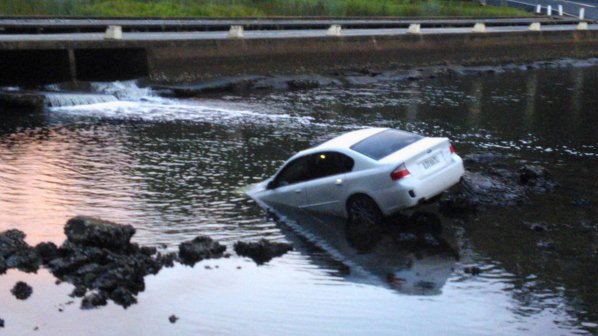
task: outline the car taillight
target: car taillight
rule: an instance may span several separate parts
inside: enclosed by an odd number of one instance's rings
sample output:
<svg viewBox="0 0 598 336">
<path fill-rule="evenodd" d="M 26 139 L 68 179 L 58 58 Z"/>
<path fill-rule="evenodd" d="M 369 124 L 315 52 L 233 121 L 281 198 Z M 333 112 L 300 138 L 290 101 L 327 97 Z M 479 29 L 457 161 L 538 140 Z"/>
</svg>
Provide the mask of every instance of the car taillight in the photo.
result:
<svg viewBox="0 0 598 336">
<path fill-rule="evenodd" d="M 452 154 L 456 153 L 455 152 L 454 148 L 451 144 L 449 148 L 450 149 L 450 153 Z"/>
<path fill-rule="evenodd" d="M 399 180 L 400 179 L 410 174 L 410 173 L 407 169 L 404 163 L 400 165 L 396 168 L 396 169 L 391 172 L 390 176 L 393 181 Z"/>
</svg>

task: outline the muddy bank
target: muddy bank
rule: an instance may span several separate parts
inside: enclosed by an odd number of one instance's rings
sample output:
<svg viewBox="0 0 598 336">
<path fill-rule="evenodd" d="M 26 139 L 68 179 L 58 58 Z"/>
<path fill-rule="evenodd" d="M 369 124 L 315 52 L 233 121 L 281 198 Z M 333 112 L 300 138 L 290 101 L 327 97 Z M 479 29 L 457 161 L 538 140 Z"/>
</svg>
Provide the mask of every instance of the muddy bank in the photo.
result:
<svg viewBox="0 0 598 336">
<path fill-rule="evenodd" d="M 437 66 L 420 67 L 407 69 L 403 68 L 392 68 L 388 69 L 369 66 L 324 72 L 319 74 L 281 75 L 249 75 L 219 78 L 187 84 L 173 85 L 156 84 L 149 82 L 145 83 L 161 95 L 179 97 L 192 97 L 206 94 L 231 92 L 240 93 L 255 91 L 273 91 L 302 90 L 329 87 L 350 87 L 370 85 L 379 83 L 392 82 L 413 81 L 444 76 L 452 77 L 479 76 L 487 74 L 499 74 L 511 71 L 527 71 L 537 69 L 545 69 L 567 67 L 581 67 L 598 66 L 598 57 L 584 60 L 570 59 L 549 60 L 529 63 L 510 63 L 499 65 L 475 66 L 468 66 L 448 64 Z"/>
<path fill-rule="evenodd" d="M 205 259 L 214 259 L 231 256 L 225 254 L 226 247 L 206 236 L 200 236 L 179 244 L 179 253 L 163 253 L 152 247 L 140 246 L 130 241 L 136 231 L 131 225 L 123 225 L 89 217 L 76 217 L 69 220 L 63 229 L 67 238 L 60 247 L 51 242 L 43 242 L 34 247 L 30 246 L 24 241 L 26 234 L 17 230 L 11 230 L 0 233 L 0 269 L 3 273 L 8 269 L 15 268 L 25 272 L 35 272 L 42 266 L 46 267 L 58 280 L 67 282 L 75 286 L 71 297 L 82 297 L 81 309 L 89 309 L 106 305 L 109 300 L 125 308 L 137 302 L 137 295 L 145 289 L 144 276 L 158 273 L 164 267 L 171 267 L 177 262 L 190 266 Z M 263 249 L 257 251 L 249 249 L 242 254 L 253 258 L 257 255 L 256 263 L 261 264 L 265 262 L 261 256 L 265 253 L 272 258 L 283 254 L 292 248 L 286 243 L 267 243 L 260 243 Z M 14 286 L 12 293 L 17 299 L 26 300 L 34 291 L 27 283 L 19 282 Z M 251 243 L 237 242 L 238 244 L 251 246 Z"/>
</svg>

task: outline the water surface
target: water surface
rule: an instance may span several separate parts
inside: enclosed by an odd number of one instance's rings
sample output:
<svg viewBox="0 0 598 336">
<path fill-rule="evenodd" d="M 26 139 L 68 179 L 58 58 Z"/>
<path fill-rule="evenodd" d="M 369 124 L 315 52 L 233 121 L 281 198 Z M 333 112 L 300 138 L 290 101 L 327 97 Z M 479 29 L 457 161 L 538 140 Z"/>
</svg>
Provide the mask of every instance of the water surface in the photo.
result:
<svg viewBox="0 0 598 336">
<path fill-rule="evenodd" d="M 591 334 L 598 332 L 598 263 L 598 183 L 595 177 L 598 165 L 597 67 L 529 71 L 456 78 L 438 78 L 414 82 L 382 83 L 364 87 L 217 95 L 195 99 L 165 99 L 129 83 L 96 83 L 96 91 L 115 94 L 121 99 L 92 105 L 52 108 L 42 112 L 4 110 L 0 122 L 0 231 L 14 227 L 26 231 L 29 244 L 50 240 L 61 244 L 65 220 L 79 213 L 135 225 L 137 242 L 173 251 L 180 242 L 204 233 L 230 246 L 237 240 L 267 239 L 292 242 L 296 250 L 261 267 L 242 257 L 202 262 L 194 268 L 179 266 L 146 278 L 146 291 L 139 295 L 139 303 L 126 310 L 114 305 L 94 311 L 79 311 L 79 300 L 69 298 L 70 284 L 55 285 L 51 275 L 42 270 L 35 275 L 11 271 L 0 278 L 0 318 L 6 319 L 6 334 L 26 334 L 38 326 L 44 334 L 136 334 L 157 333 L 248 335 L 263 334 L 328 334 L 345 335 L 380 334 L 538 335 Z M 347 239 L 342 220 L 281 212 L 276 221 L 243 193 L 247 186 L 267 178 L 293 153 L 344 132 L 367 126 L 389 126 L 428 135 L 449 137 L 460 155 L 490 151 L 504 155 L 504 164 L 514 167 L 528 162 L 549 167 L 559 186 L 553 193 L 536 195 L 526 205 L 488 210 L 463 219 L 442 217 L 433 204 L 425 209 L 441 218 L 443 234 L 428 232 L 410 238 L 410 232 L 388 232 L 365 253 L 359 253 Z M 17 280 L 27 280 L 35 289 L 28 301 L 18 301 L 8 292 Z M 533 232 L 523 222 L 540 222 L 550 229 L 543 233 Z M 463 270 L 472 265 L 483 271 L 474 277 Z M 181 318 L 174 326 L 167 319 L 173 313 Z"/>
</svg>

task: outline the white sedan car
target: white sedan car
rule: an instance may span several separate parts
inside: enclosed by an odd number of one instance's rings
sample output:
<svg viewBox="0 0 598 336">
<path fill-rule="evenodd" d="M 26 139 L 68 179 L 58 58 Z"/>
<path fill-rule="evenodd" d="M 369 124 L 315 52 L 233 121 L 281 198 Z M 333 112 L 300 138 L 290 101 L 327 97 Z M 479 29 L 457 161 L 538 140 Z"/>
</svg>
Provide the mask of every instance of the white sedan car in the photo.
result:
<svg viewBox="0 0 598 336">
<path fill-rule="evenodd" d="M 378 222 L 387 216 L 406 208 L 413 207 L 438 195 L 458 182 L 464 173 L 463 161 L 455 152 L 447 138 L 424 137 L 409 132 L 386 128 L 369 128 L 350 132 L 337 137 L 317 146 L 297 153 L 286 162 L 273 177 L 256 185 L 247 193 L 253 198 L 262 202 L 302 208 L 307 210 L 344 217 L 353 222 L 357 221 Z"/>
</svg>

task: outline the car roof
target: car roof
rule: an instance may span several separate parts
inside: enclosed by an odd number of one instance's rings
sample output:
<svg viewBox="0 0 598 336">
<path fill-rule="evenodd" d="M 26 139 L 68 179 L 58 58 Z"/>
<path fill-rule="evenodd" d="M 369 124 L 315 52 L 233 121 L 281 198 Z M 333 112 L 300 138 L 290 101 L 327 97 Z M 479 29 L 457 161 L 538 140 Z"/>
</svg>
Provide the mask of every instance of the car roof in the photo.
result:
<svg viewBox="0 0 598 336">
<path fill-rule="evenodd" d="M 381 132 L 390 129 L 388 128 L 366 128 L 346 133 L 325 142 L 314 148 L 322 149 L 341 148 L 351 149 L 349 148 L 359 142 L 371 136 Z"/>
</svg>

